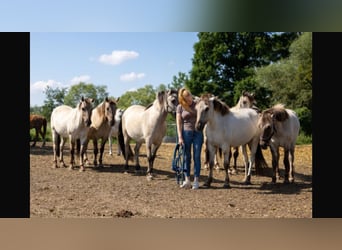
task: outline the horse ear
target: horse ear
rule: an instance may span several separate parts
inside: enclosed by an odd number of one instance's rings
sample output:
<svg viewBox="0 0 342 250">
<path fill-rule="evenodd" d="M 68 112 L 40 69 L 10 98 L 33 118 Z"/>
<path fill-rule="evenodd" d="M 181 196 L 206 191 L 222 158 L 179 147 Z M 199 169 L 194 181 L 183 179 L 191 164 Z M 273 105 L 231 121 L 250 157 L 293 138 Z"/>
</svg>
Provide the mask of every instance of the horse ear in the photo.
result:
<svg viewBox="0 0 342 250">
<path fill-rule="evenodd" d="M 81 96 L 81 100 L 83 103 L 84 99 L 84 96 Z"/>
<path fill-rule="evenodd" d="M 109 100 L 108 96 L 106 96 L 105 99 L 106 102 L 110 101 Z"/>
<path fill-rule="evenodd" d="M 116 98 L 116 103 L 118 103 L 120 99 L 120 97 Z"/>
</svg>

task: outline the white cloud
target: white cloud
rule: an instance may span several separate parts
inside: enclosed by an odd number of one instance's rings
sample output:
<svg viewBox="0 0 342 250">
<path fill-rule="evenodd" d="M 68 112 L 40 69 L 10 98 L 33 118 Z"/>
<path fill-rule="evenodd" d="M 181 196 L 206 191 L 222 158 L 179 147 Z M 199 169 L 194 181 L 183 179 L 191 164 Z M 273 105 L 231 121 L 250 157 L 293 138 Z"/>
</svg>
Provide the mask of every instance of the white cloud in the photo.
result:
<svg viewBox="0 0 342 250">
<path fill-rule="evenodd" d="M 138 73 L 132 72 L 130 73 L 121 75 L 120 78 L 121 81 L 126 82 L 137 80 L 137 79 L 141 79 L 145 77 L 145 74 L 143 73 Z"/>
<path fill-rule="evenodd" d="M 89 82 L 90 78 L 90 76 L 88 75 L 80 75 L 82 76 L 77 76 L 73 78 L 72 77 L 71 84 L 72 85 L 79 84 L 81 82 Z"/>
<path fill-rule="evenodd" d="M 140 54 L 134 51 L 129 51 L 123 50 L 121 51 L 115 50 L 110 54 L 104 54 L 99 57 L 99 62 L 106 64 L 115 65 L 121 64 L 123 62 L 128 60 L 137 58 L 139 55 Z"/>
<path fill-rule="evenodd" d="M 63 84 L 54 80 L 48 80 L 46 81 L 38 81 L 32 84 L 30 88 L 30 91 L 33 92 L 39 92 L 44 91 L 47 86 L 51 87 L 52 88 L 62 87 L 63 85 Z"/>
</svg>

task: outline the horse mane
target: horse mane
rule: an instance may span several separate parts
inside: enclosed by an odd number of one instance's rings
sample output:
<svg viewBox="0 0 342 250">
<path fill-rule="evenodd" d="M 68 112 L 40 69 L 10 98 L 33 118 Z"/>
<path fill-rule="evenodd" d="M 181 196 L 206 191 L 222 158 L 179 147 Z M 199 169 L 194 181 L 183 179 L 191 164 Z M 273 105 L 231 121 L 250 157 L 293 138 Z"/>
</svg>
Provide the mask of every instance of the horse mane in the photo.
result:
<svg viewBox="0 0 342 250">
<path fill-rule="evenodd" d="M 273 106 L 273 118 L 280 122 L 284 121 L 289 118 L 289 115 L 285 108 L 285 105 L 283 104 L 277 104 Z"/>
<path fill-rule="evenodd" d="M 265 110 L 262 112 L 263 116 L 263 119 L 274 119 L 280 122 L 284 121 L 289 118 L 289 115 L 285 108 L 285 105 L 280 103 L 279 103 L 277 104 L 276 104 L 270 108 Z"/>
<path fill-rule="evenodd" d="M 149 109 L 153 104 L 154 103 L 152 103 L 148 104 L 145 108 L 145 110 Z"/>
<path fill-rule="evenodd" d="M 230 109 L 228 105 L 217 97 L 212 94 L 208 93 L 204 94 L 202 94 L 200 98 L 207 104 L 205 105 L 209 105 L 209 101 L 212 100 L 214 108 L 215 111 L 219 112 L 222 116 L 228 114 L 230 111 Z"/>
</svg>

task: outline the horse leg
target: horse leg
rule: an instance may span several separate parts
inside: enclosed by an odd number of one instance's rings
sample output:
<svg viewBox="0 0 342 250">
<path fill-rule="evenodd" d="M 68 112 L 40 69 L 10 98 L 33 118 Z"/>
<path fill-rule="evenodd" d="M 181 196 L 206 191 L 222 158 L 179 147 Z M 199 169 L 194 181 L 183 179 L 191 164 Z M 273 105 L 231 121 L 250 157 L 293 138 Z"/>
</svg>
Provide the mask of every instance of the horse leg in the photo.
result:
<svg viewBox="0 0 342 250">
<path fill-rule="evenodd" d="M 136 142 L 135 149 L 134 147 L 135 160 L 136 164 L 135 165 L 135 172 L 138 173 L 142 170 L 141 169 L 139 159 L 139 154 L 140 148 L 142 144 L 142 142 Z M 149 156 L 149 151 L 147 151 L 147 156 Z M 149 143 L 146 143 L 146 148 L 148 144 Z"/>
<path fill-rule="evenodd" d="M 219 149 L 217 146 L 216 150 L 214 162 L 214 168 L 217 170 L 221 169 L 220 168 L 218 160 Z"/>
<path fill-rule="evenodd" d="M 243 160 L 245 168 L 245 176 L 243 182 L 243 183 L 247 185 L 251 184 L 251 180 L 250 182 L 251 176 L 251 168 L 250 163 L 248 159 L 247 150 L 247 144 L 241 146 L 242 150 Z"/>
<path fill-rule="evenodd" d="M 59 161 L 61 166 L 66 167 L 67 167 L 65 163 L 64 162 L 64 155 L 63 150 L 64 152 L 64 146 L 66 142 L 66 140 L 62 137 L 60 137 L 59 153 Z"/>
<path fill-rule="evenodd" d="M 109 155 L 112 155 L 112 136 L 110 136 L 108 137 L 109 149 Z"/>
<path fill-rule="evenodd" d="M 57 161 L 57 155 L 58 155 L 57 151 L 59 151 L 58 142 L 58 135 L 53 131 L 52 132 L 53 149 L 53 155 L 54 153 L 53 160 L 53 164 L 52 168 L 58 168 Z"/>
<path fill-rule="evenodd" d="M 280 179 L 279 168 L 279 148 L 276 148 L 270 147 L 272 156 L 272 167 L 273 171 L 272 178 L 272 183 L 276 183 L 277 179 L 279 180 Z"/>
<path fill-rule="evenodd" d="M 118 142 L 119 141 L 117 137 L 117 155 L 120 156 L 122 152 L 120 145 Z"/>
<path fill-rule="evenodd" d="M 94 167 L 97 167 L 98 164 L 97 163 L 98 145 L 98 142 L 96 138 L 93 138 L 93 152 L 94 156 L 93 163 Z"/>
<path fill-rule="evenodd" d="M 35 147 L 36 143 L 38 139 L 38 130 L 39 129 L 35 128 L 35 135 L 33 145 L 32 143 L 31 147 Z"/>
<path fill-rule="evenodd" d="M 204 147 L 204 155 L 205 159 L 204 164 L 204 169 L 209 169 L 209 152 L 207 148 L 207 146 L 204 142 L 205 149 Z"/>
<path fill-rule="evenodd" d="M 289 151 L 290 150 L 286 149 L 284 151 L 284 157 L 283 161 L 285 169 L 284 182 L 286 184 L 290 183 L 289 182 L 289 173 L 290 169 L 289 158 Z"/>
<path fill-rule="evenodd" d="M 239 154 L 239 149 L 240 148 L 236 147 L 235 146 L 233 155 L 234 159 L 234 163 L 233 168 L 228 169 L 229 173 L 232 174 L 237 174 L 237 158 Z M 228 158 L 229 162 L 230 162 L 232 154 L 232 152 L 230 149 L 229 156 L 229 160 Z"/>
<path fill-rule="evenodd" d="M 239 147 L 236 147 L 235 146 L 233 155 L 234 159 L 234 163 L 232 172 L 233 174 L 237 174 L 237 158 L 239 154 Z"/>
<path fill-rule="evenodd" d="M 126 135 L 124 135 L 124 148 L 125 152 L 124 156 L 125 160 L 124 173 L 128 173 L 129 166 L 128 162 L 130 157 L 129 153 L 130 151 L 130 138 Z"/>
<path fill-rule="evenodd" d="M 292 184 L 293 183 L 295 178 L 294 177 L 295 170 L 294 163 L 294 146 L 292 146 L 289 151 L 289 162 L 290 166 L 289 175 L 289 180 Z"/>
<path fill-rule="evenodd" d="M 107 141 L 107 140 L 106 138 L 102 138 L 101 141 L 100 155 L 99 158 L 99 167 L 103 167 L 103 156 L 105 145 Z"/>
<path fill-rule="evenodd" d="M 72 170 L 74 168 L 75 162 L 75 141 L 71 140 L 70 141 L 70 157 L 71 155 L 69 170 Z"/>
<path fill-rule="evenodd" d="M 41 147 L 44 147 L 45 143 L 45 136 L 42 130 L 42 129 L 41 127 L 38 131 L 39 134 L 42 138 L 42 142 L 43 140 L 42 145 Z"/>
<path fill-rule="evenodd" d="M 214 159 L 216 150 L 215 147 L 211 146 L 208 145 L 209 164 L 209 170 L 208 177 L 206 181 L 203 185 L 203 187 L 205 187 L 209 188 L 211 185 L 213 179 L 213 175 Z"/>
<path fill-rule="evenodd" d="M 230 188 L 229 174 L 228 172 L 230 163 L 230 159 L 229 158 L 230 153 L 228 150 L 228 154 L 226 150 L 225 149 L 224 154 L 224 161 L 223 165 L 224 163 L 225 177 L 225 181 L 223 187 L 226 188 Z"/>
<path fill-rule="evenodd" d="M 80 163 L 80 167 L 79 171 L 81 172 L 85 171 L 85 166 L 84 168 L 85 163 L 87 148 L 89 142 L 88 139 L 82 139 L 84 140 L 80 140 L 80 153 L 79 157 Z"/>
<path fill-rule="evenodd" d="M 150 152 L 150 156 L 146 157 L 148 158 L 148 164 L 149 162 L 147 173 L 147 178 L 148 180 L 152 180 L 153 178 L 153 168 L 156 155 L 157 152 L 159 147 L 160 147 L 160 144 L 158 145 L 151 144 L 149 152 Z"/>
</svg>

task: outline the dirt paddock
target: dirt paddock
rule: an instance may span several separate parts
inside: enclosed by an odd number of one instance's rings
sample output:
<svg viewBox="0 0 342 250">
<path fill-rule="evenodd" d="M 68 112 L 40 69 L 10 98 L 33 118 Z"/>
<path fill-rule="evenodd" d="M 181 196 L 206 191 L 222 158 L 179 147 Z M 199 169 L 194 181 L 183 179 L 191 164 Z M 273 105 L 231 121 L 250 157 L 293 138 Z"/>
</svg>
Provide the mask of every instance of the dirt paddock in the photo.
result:
<svg viewBox="0 0 342 250">
<path fill-rule="evenodd" d="M 129 174 L 124 174 L 124 157 L 116 155 L 116 144 L 113 145 L 114 155 L 108 155 L 108 142 L 105 151 L 103 168 L 96 168 L 91 165 L 83 172 L 79 172 L 77 167 L 72 170 L 65 168 L 53 168 L 53 159 L 52 144 L 48 142 L 44 148 L 40 148 L 41 142 L 35 147 L 30 149 L 30 218 L 37 218 L 180 218 L 312 218 L 312 145 L 297 146 L 295 154 L 295 184 L 285 184 L 281 181 L 275 184 L 271 184 L 271 157 L 269 149 L 262 151 L 269 166 L 263 175 L 256 176 L 254 169 L 252 173 L 252 185 L 242 185 L 244 174 L 241 152 L 238 161 L 238 174 L 230 176 L 231 189 L 223 189 L 224 175 L 223 169 L 214 171 L 214 179 L 211 188 L 207 189 L 201 187 L 197 190 L 182 190 L 176 183 L 175 174 L 171 169 L 171 164 L 175 143 L 163 143 L 159 150 L 155 161 L 153 181 L 148 181 L 144 174 L 136 175 L 131 161 Z M 143 144 L 141 150 L 140 165 L 145 173 L 147 168 L 146 152 Z M 208 171 L 202 167 L 200 179 L 200 186 L 207 179 Z M 69 165 L 70 155 L 67 146 L 65 152 L 65 162 Z M 280 166 L 281 174 L 284 174 L 284 169 L 281 150 Z M 88 149 L 88 156 L 92 162 L 92 147 L 91 142 Z"/>
</svg>

